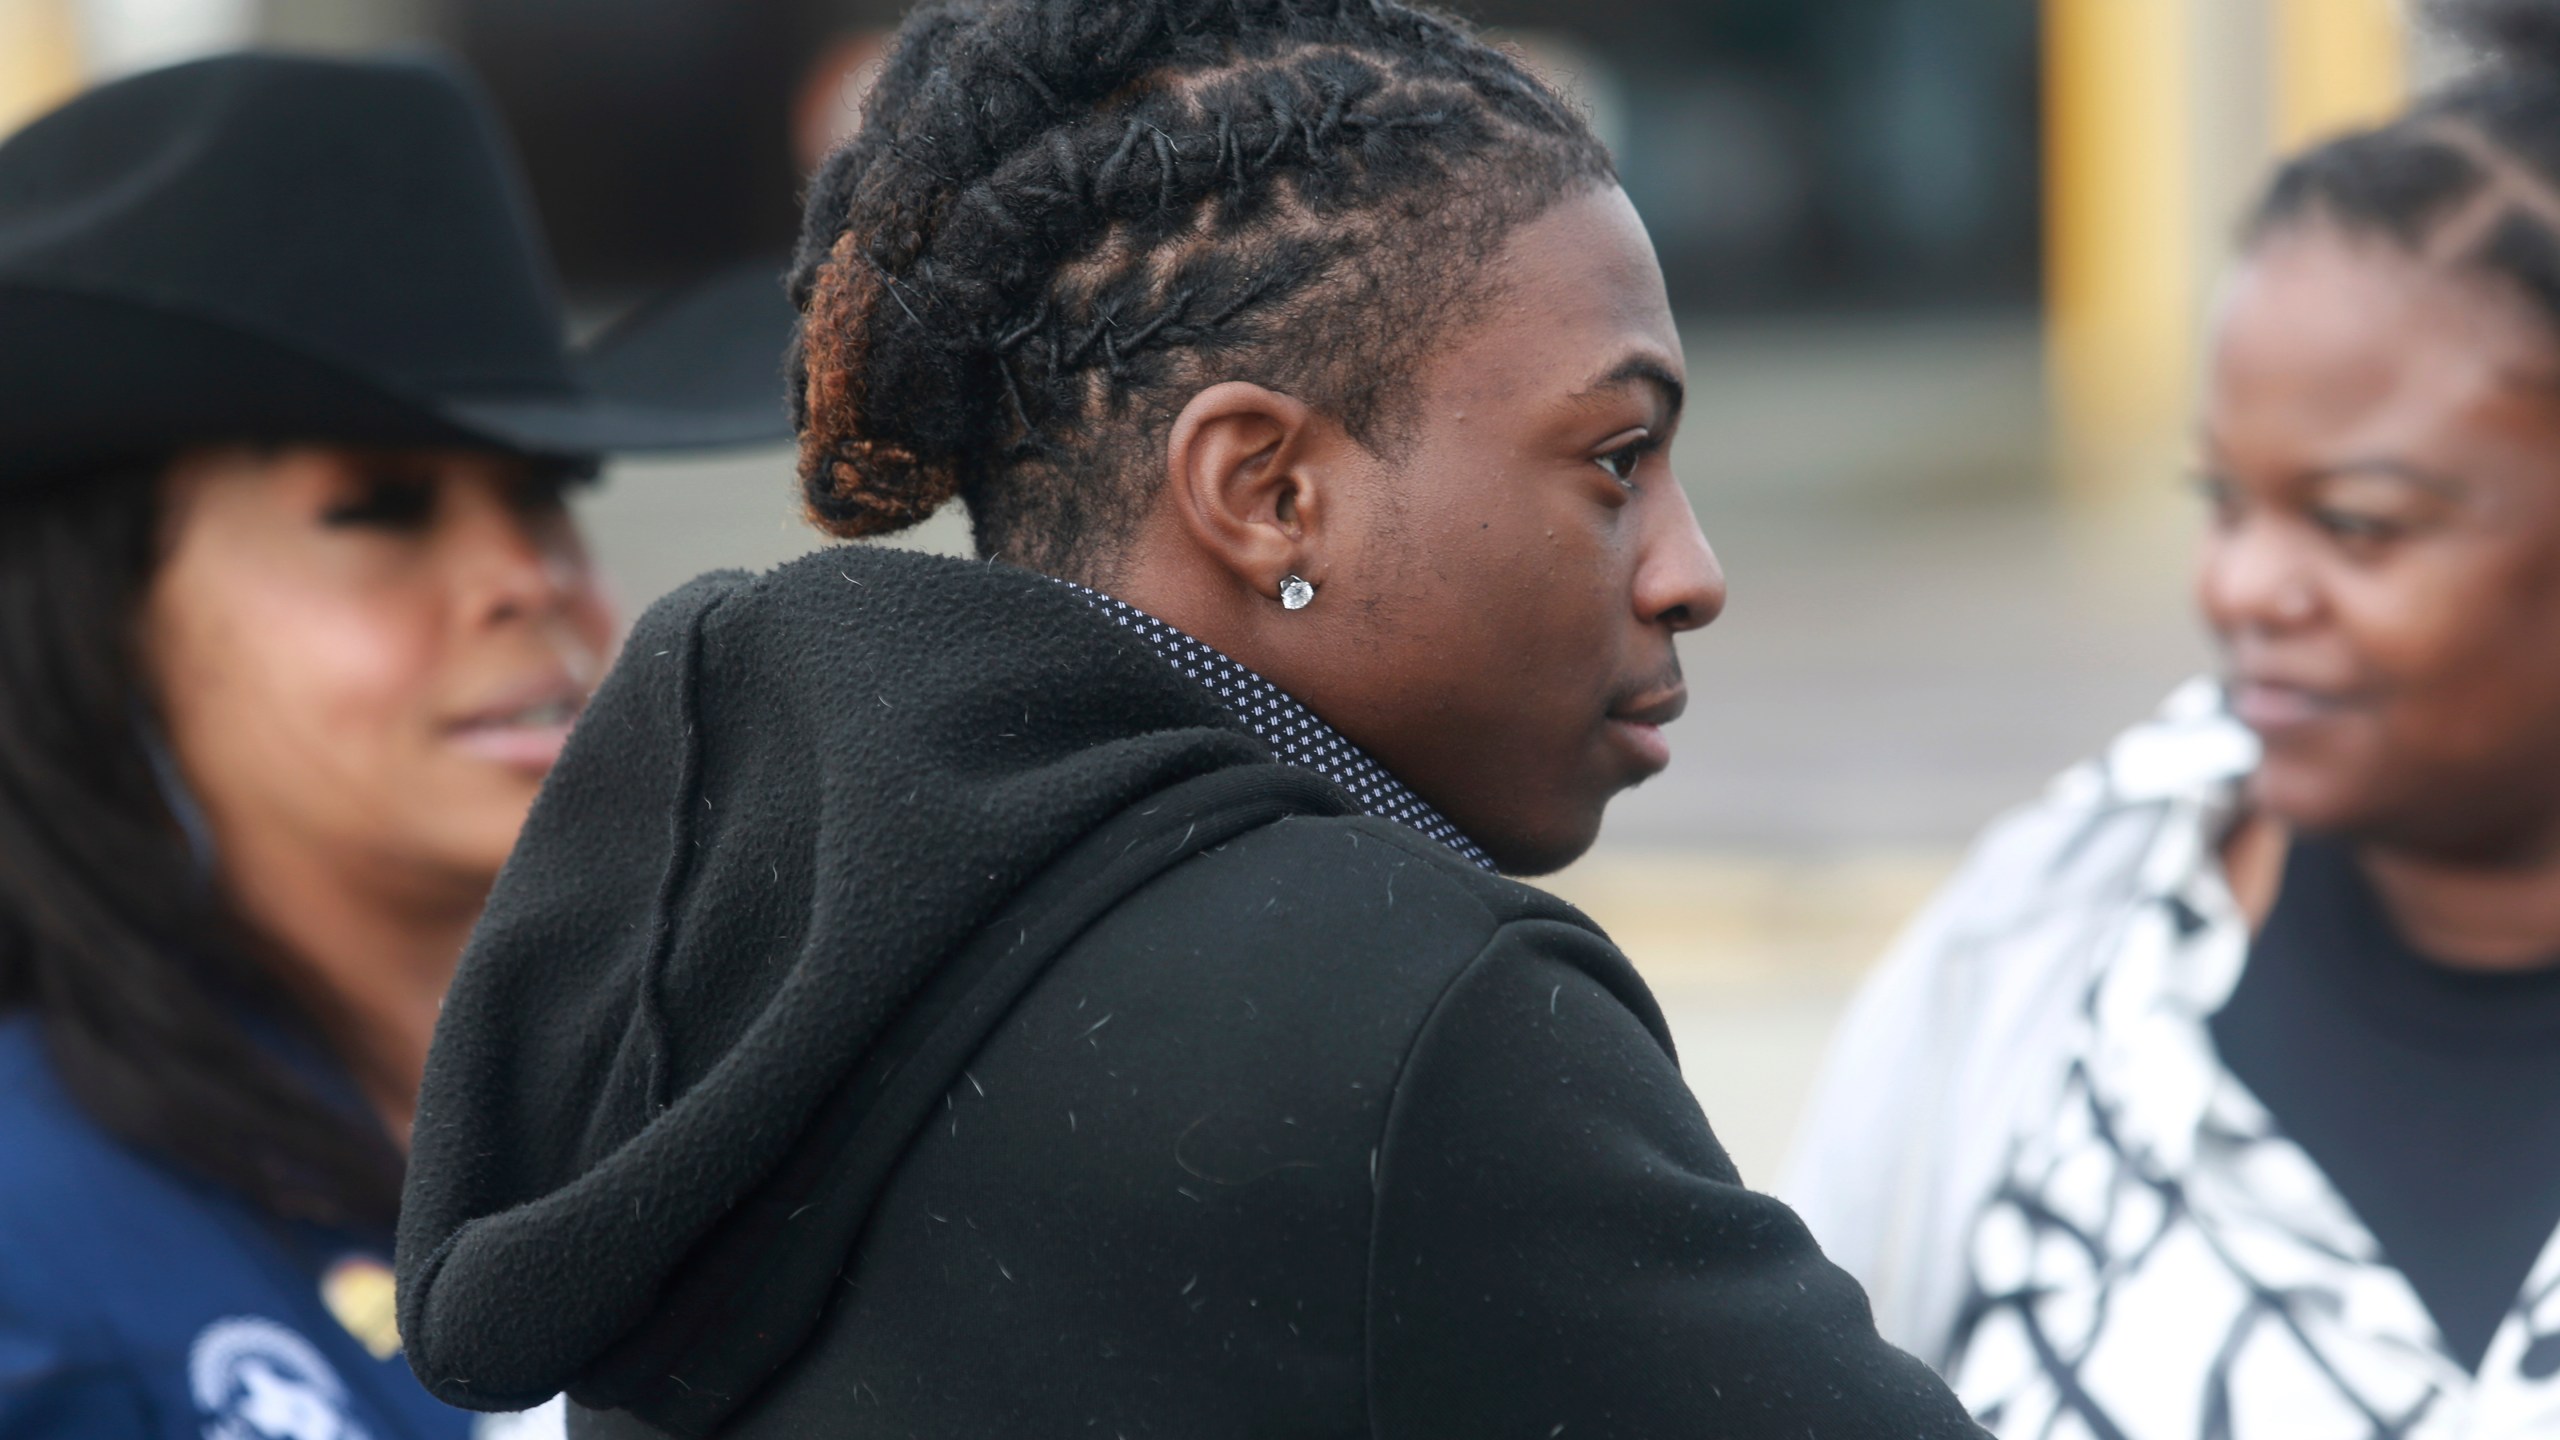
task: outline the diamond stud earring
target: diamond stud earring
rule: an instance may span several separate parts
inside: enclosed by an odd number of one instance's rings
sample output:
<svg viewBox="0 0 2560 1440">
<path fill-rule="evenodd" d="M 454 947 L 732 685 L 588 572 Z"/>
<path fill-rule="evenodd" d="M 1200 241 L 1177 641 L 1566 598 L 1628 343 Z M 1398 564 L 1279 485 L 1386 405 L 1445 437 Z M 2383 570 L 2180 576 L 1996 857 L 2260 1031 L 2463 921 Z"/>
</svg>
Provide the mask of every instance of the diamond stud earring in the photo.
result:
<svg viewBox="0 0 2560 1440">
<path fill-rule="evenodd" d="M 1294 611 L 1304 609 L 1315 596 L 1315 586 L 1299 576 L 1293 574 L 1283 582 L 1280 592 L 1281 602 L 1286 610 Z"/>
</svg>

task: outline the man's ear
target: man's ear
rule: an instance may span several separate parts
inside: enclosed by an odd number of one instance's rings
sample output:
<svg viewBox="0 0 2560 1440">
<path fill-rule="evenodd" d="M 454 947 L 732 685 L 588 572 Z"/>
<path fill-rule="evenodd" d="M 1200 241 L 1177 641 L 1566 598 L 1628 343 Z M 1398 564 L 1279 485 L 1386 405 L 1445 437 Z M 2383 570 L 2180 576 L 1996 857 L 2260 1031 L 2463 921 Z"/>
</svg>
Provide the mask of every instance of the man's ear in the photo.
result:
<svg viewBox="0 0 2560 1440">
<path fill-rule="evenodd" d="M 1276 597 L 1283 581 L 1295 573 L 1321 585 L 1323 538 L 1330 488 L 1321 462 L 1336 426 L 1303 402 L 1259 385 L 1231 380 L 1197 393 L 1174 421 L 1168 440 L 1168 478 L 1179 518 L 1195 543 L 1256 594 Z"/>
</svg>

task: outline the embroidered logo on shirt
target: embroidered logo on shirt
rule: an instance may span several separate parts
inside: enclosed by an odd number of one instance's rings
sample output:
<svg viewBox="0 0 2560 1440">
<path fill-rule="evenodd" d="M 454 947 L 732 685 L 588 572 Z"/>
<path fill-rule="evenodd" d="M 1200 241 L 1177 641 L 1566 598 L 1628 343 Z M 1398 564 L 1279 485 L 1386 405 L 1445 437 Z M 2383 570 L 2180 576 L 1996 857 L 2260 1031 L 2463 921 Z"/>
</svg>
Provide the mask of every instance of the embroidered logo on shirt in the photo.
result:
<svg viewBox="0 0 2560 1440">
<path fill-rule="evenodd" d="M 343 1256 L 328 1267 L 320 1282 L 320 1294 L 328 1311 L 376 1360 L 387 1360 L 401 1351 L 401 1341 L 397 1326 L 394 1275 L 390 1268 L 374 1256 L 360 1253 Z"/>
<path fill-rule="evenodd" d="M 307 1339 L 283 1325 L 257 1316 L 235 1316 L 218 1320 L 201 1332 L 191 1347 L 188 1368 L 190 1388 L 202 1419 L 204 1440 L 370 1440 L 369 1433 L 347 1413 L 348 1391 L 331 1365 Z"/>
</svg>

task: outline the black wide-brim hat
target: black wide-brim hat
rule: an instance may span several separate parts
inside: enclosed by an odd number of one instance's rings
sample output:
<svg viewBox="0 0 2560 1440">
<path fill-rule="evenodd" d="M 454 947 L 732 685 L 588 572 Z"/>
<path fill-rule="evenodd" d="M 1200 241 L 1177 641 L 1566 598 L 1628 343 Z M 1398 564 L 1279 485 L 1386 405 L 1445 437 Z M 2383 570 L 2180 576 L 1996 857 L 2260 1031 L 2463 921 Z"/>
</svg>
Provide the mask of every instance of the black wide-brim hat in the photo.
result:
<svg viewBox="0 0 2560 1440">
<path fill-rule="evenodd" d="M 137 76 L 85 93 L 0 144 L 0 488 L 165 456 L 182 447 L 239 440 L 493 449 L 584 464 L 611 452 L 719 447 L 779 440 L 790 434 L 781 367 L 794 318 L 772 271 L 740 270 L 651 308 L 574 353 L 541 237 L 494 113 L 468 81 L 437 60 L 361 61 L 239 53 Z"/>
</svg>

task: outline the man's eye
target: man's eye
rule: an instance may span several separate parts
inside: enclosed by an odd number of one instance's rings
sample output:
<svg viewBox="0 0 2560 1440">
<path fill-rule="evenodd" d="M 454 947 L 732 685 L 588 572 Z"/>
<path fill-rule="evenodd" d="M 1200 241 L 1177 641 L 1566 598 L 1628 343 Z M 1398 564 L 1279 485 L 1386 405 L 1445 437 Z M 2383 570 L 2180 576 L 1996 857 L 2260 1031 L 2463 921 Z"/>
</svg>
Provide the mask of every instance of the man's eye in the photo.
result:
<svg viewBox="0 0 2560 1440">
<path fill-rule="evenodd" d="M 412 531 L 424 528 L 433 516 L 436 498 L 434 481 L 385 476 L 367 478 L 359 483 L 354 494 L 324 510 L 321 523 L 333 527 L 357 527 Z"/>
<path fill-rule="evenodd" d="M 1631 442 L 1595 457 L 1595 462 L 1622 485 L 1629 484 L 1645 458 L 1657 448 L 1658 442 L 1649 437 Z"/>
</svg>

